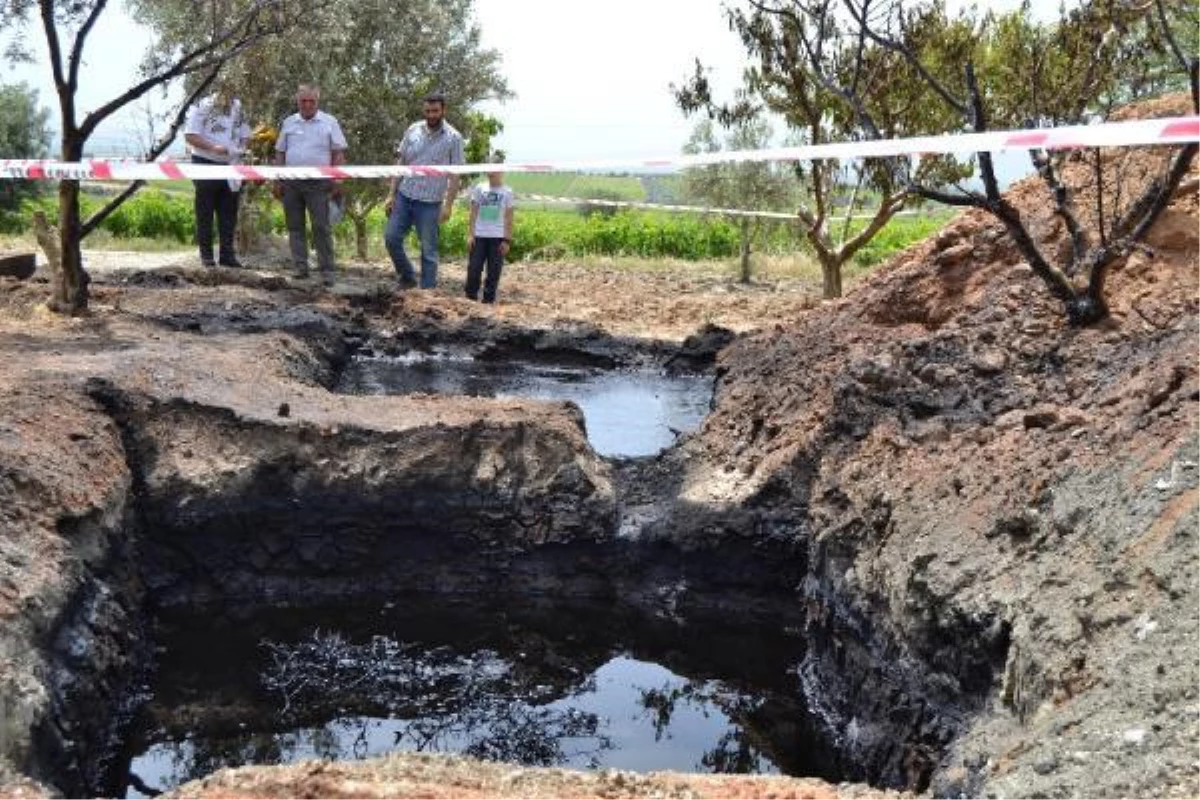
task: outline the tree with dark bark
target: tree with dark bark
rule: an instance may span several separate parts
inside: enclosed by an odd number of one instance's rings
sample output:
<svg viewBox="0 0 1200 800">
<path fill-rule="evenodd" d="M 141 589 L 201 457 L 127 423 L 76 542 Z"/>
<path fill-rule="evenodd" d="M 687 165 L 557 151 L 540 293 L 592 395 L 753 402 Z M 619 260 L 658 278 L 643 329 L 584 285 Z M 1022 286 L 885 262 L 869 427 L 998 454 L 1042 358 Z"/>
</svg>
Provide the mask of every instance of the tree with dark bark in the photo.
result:
<svg viewBox="0 0 1200 800">
<path fill-rule="evenodd" d="M 188 106 L 209 86 L 225 62 L 262 41 L 288 30 L 307 15 L 319 0 L 198 0 L 193 5 L 203 11 L 211 6 L 213 26 L 200 41 L 147 62 L 144 73 L 127 90 L 80 118 L 76 105 L 86 44 L 97 22 L 110 7 L 109 0 L 7 0 L 5 14 L 0 17 L 0 31 L 38 26 L 45 40 L 60 113 L 60 160 L 80 162 L 89 139 L 104 120 L 157 87 L 164 87 L 192 74 L 200 76 L 180 105 L 171 134 L 160 141 L 146 156 L 154 159 L 166 149 L 183 120 Z M 51 259 L 52 293 L 48 306 L 58 313 L 79 314 L 87 311 L 89 278 L 82 265 L 81 240 L 138 187 L 132 186 L 85 222 L 81 217 L 78 179 L 65 179 L 58 182 L 57 259 Z"/>
<path fill-rule="evenodd" d="M 676 102 L 686 114 L 703 113 L 727 126 L 739 125 L 766 112 L 779 116 L 788 127 L 791 144 L 814 145 L 864 138 L 902 138 L 945 127 L 950 120 L 900 56 L 856 39 L 845 17 L 800 13 L 800 3 L 751 3 L 748 9 L 727 8 L 728 20 L 752 58 L 742 87 L 733 102 L 719 103 L 713 96 L 705 68 L 698 62 L 688 82 L 674 88 Z M 842 296 L 842 267 L 877 235 L 898 212 L 919 203 L 908 187 L 914 181 L 937 186 L 965 177 L 969 172 L 950 157 L 911 162 L 905 159 L 821 160 L 794 166 L 805 191 L 796 209 L 801 228 L 822 269 L 825 298 Z M 967 25 L 943 26 L 935 40 L 942 58 L 952 60 L 969 48 L 975 32 Z M 855 87 L 868 111 L 867 122 L 847 103 L 840 82 Z M 863 225 L 852 221 L 865 216 Z"/>
<path fill-rule="evenodd" d="M 825 107 L 828 113 L 849 115 L 848 125 L 868 139 L 885 137 L 878 95 L 896 92 L 896 80 L 876 84 L 864 79 L 864 72 L 829 54 L 855 53 L 855 62 L 868 62 L 882 54 L 897 59 L 924 99 L 950 115 L 952 123 L 922 132 L 969 131 L 1084 123 L 1138 94 L 1129 88 L 1187 84 L 1197 110 L 1197 59 L 1178 42 L 1189 6 L 1160 0 L 1138 4 L 1106 0 L 1093 0 L 1069 11 L 1063 9 L 1056 23 L 1042 27 L 1029 21 L 1029 5 L 1011 15 L 948 18 L 941 2 L 901 3 L 897 0 L 750 0 L 752 28 L 792 32 L 773 38 L 804 53 L 803 69 L 823 86 L 834 105 Z M 1120 195 L 1111 190 L 1123 182 L 1110 172 L 1118 162 L 1099 148 L 1081 153 L 1034 150 L 1030 155 L 1072 243 L 1064 255 L 1041 249 L 1018 210 L 1003 197 L 991 152 L 975 155 L 982 190 L 965 186 L 939 187 L 913 174 L 904 185 L 908 193 L 947 204 L 980 208 L 998 218 L 1029 265 L 1059 302 L 1072 325 L 1089 325 L 1109 316 L 1104 284 L 1110 269 L 1137 248 L 1166 206 L 1195 159 L 1197 144 L 1163 149 L 1156 174 L 1132 184 L 1136 190 Z M 1092 179 L 1086 186 L 1068 181 L 1064 165 L 1082 158 L 1090 161 Z M 963 30 L 964 24 L 977 33 L 950 59 L 943 31 Z"/>
</svg>

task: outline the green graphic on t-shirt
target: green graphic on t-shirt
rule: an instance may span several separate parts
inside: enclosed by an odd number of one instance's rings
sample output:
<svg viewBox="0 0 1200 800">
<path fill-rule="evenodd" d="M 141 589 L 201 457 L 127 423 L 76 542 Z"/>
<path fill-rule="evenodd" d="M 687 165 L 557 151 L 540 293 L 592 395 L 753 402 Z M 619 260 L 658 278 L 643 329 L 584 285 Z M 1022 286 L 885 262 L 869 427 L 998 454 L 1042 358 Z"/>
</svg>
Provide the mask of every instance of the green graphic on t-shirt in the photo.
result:
<svg viewBox="0 0 1200 800">
<path fill-rule="evenodd" d="M 481 205 L 479 209 L 478 219 L 484 222 L 495 223 L 501 221 L 501 211 L 500 207 L 497 203 L 496 205 Z"/>
</svg>

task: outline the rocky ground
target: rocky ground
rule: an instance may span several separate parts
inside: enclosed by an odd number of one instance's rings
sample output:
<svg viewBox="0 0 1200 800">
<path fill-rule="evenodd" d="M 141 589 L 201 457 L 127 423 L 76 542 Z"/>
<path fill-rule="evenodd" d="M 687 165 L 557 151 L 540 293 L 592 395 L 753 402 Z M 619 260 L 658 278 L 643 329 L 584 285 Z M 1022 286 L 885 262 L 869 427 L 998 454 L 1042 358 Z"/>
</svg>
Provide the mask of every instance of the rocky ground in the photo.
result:
<svg viewBox="0 0 1200 800">
<path fill-rule="evenodd" d="M 1072 328 L 992 217 L 971 211 L 879 270 L 838 302 L 817 302 L 810 286 L 774 280 L 747 285 L 686 265 L 637 270 L 618 265 L 522 264 L 508 268 L 499 306 L 485 309 L 458 296 L 462 267 L 449 264 L 441 290 L 396 294 L 381 267 L 349 266 L 333 291 L 294 283 L 265 261 L 244 272 L 200 270 L 189 255 L 91 255 L 95 282 L 91 315 L 67 320 L 44 311 L 45 284 L 0 280 L 0 527 L 0 616 L 4 621 L 0 744 L 10 796 L 51 791 L 20 774 L 30 746 L 27 730 L 49 704 L 27 648 L 55 629 L 58 599 L 110 552 L 114 498 L 219 473 L 218 454 L 163 447 L 178 416 L 144 417 L 162 430 L 152 471 L 131 477 L 122 461 L 131 447 L 110 416 L 149 413 L 105 408 L 97 377 L 171 407 L 226 409 L 242 424 L 364 430 L 401 438 L 423 426 L 465 431 L 481 415 L 543 431 L 604 508 L 614 501 L 641 535 L 686 546 L 731 537 L 788 536 L 807 572 L 796 594 L 823 642 L 803 672 L 841 748 L 887 765 L 893 780 L 942 796 L 1198 796 L 1200 662 L 1198 560 L 1198 206 L 1194 171 L 1146 243 L 1117 266 L 1109 281 L 1112 319 L 1087 329 Z M 546 342 L 644 338 L 672 348 L 709 324 L 742 334 L 719 354 L 716 407 L 701 429 L 662 456 L 638 467 L 633 489 L 588 457 L 564 410 L 514 402 L 502 409 L 470 400 L 335 397 L 297 372 L 329 319 L 380 332 L 487 338 L 515 328 L 538 329 Z M 884 792 L 806 780 L 524 770 L 460 759 L 394 756 L 377 762 L 230 770 L 178 789 L 176 796 L 602 796 L 879 796 Z M 1069 247 L 1069 238 L 1042 187 L 1028 181 L 1009 192 L 1043 248 Z M 888 747 L 899 723 L 917 730 L 903 754 Z M 925 710 L 948 696 L 956 713 L 930 716 Z M 544 485 L 553 486 L 563 473 L 547 470 Z M 242 457 L 230 438 L 224 455 Z"/>
</svg>

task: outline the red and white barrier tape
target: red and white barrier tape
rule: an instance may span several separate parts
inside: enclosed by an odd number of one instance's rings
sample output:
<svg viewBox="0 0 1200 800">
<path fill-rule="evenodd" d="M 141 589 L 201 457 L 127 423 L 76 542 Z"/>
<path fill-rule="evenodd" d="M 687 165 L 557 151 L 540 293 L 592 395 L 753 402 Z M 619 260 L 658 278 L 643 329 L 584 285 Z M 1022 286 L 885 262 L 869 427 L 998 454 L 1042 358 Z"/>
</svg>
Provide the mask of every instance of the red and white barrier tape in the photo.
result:
<svg viewBox="0 0 1200 800">
<path fill-rule="evenodd" d="M 481 164 L 450 166 L 398 166 L 285 167 L 104 160 L 69 162 L 46 160 L 0 160 L 0 179 L 158 180 L 239 178 L 244 180 L 380 178 L 411 175 L 473 174 L 492 171 L 515 172 L 567 172 L 623 169 L 676 169 L 742 161 L 802 161 L 931 154 L 959 154 L 986 151 L 1181 144 L 1200 141 L 1200 115 L 1040 129 L 957 134 L 886 140 L 872 140 L 741 151 L 729 151 L 648 159 L 567 161 L 539 163 Z"/>
</svg>

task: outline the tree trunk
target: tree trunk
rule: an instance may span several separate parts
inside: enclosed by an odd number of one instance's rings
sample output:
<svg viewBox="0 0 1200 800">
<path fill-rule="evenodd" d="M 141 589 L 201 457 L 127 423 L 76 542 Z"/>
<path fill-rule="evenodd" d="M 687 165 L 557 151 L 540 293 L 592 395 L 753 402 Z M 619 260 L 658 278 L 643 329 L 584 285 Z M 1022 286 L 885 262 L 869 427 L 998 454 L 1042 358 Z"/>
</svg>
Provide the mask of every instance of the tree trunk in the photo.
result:
<svg viewBox="0 0 1200 800">
<path fill-rule="evenodd" d="M 52 295 L 49 306 L 54 312 L 71 315 L 78 315 L 87 311 L 89 295 L 88 290 L 89 277 L 83 267 L 81 249 L 81 218 L 79 202 L 79 180 L 63 180 L 59 183 L 59 213 L 58 228 L 60 261 L 57 271 L 52 272 Z"/>
<path fill-rule="evenodd" d="M 841 262 L 831 258 L 820 258 L 823 280 L 823 297 L 827 300 L 842 297 L 842 285 Z"/>
<path fill-rule="evenodd" d="M 352 219 L 354 225 L 357 255 L 360 261 L 368 261 L 368 253 L 367 220 L 365 214 L 361 216 L 353 216 Z"/>
<path fill-rule="evenodd" d="M 740 256 L 740 282 L 744 284 L 749 284 L 751 279 L 751 238 L 750 221 L 744 217 L 741 222 L 740 231 L 741 235 Z"/>
</svg>

